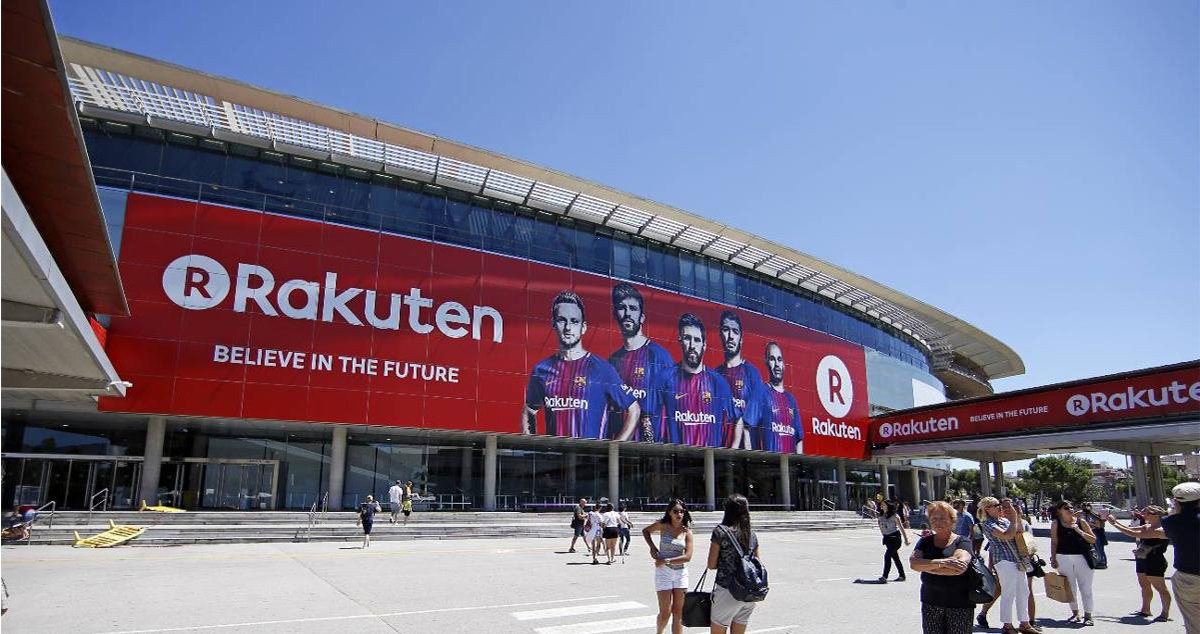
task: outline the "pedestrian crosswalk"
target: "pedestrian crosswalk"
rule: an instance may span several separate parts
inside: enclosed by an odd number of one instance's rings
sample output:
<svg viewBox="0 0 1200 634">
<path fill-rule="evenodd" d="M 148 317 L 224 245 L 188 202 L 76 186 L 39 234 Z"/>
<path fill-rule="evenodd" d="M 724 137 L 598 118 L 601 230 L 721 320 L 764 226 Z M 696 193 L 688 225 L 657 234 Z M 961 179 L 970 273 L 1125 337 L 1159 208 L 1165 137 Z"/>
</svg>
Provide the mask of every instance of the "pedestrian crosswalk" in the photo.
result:
<svg viewBox="0 0 1200 634">
<path fill-rule="evenodd" d="M 533 634 L 600 634 L 624 632 L 653 632 L 656 625 L 656 609 L 640 602 L 627 600 L 584 604 L 510 612 L 511 616 L 518 621 L 539 621 L 532 629 Z M 799 631 L 800 625 L 791 625 L 749 630 L 748 634 L 785 634 Z M 552 620 L 571 621 L 557 624 L 543 624 Z M 628 615 L 634 611 L 642 611 L 637 615 Z M 622 611 L 627 614 L 618 616 Z"/>
</svg>

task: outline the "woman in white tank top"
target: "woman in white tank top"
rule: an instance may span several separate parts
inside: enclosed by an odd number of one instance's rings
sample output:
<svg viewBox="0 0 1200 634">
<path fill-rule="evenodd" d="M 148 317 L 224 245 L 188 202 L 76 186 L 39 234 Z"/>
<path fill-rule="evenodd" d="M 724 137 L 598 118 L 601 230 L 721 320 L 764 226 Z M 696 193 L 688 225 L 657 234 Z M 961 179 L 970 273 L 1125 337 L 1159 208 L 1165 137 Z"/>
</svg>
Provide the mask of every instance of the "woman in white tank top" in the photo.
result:
<svg viewBox="0 0 1200 634">
<path fill-rule="evenodd" d="M 661 634 L 670 620 L 673 634 L 683 634 L 682 615 L 685 594 L 689 584 L 687 566 L 693 552 L 693 536 L 690 528 L 692 520 L 682 500 L 672 499 L 668 505 L 663 518 L 643 529 L 643 536 L 650 549 L 650 554 L 655 563 L 655 586 L 659 608 L 657 620 L 657 633 Z M 659 533 L 659 544 L 655 545 L 651 536 L 654 531 Z"/>
</svg>

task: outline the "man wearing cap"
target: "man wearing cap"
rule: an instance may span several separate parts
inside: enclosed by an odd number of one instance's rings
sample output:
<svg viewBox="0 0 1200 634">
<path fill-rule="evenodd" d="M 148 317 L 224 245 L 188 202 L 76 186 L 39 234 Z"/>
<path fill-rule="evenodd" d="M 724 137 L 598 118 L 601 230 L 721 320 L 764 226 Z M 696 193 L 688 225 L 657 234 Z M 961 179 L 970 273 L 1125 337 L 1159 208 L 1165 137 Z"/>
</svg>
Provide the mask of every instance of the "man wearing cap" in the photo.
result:
<svg viewBox="0 0 1200 634">
<path fill-rule="evenodd" d="M 1172 513 L 1161 520 L 1161 529 L 1144 533 L 1143 538 L 1167 538 L 1173 547 L 1175 572 L 1172 577 L 1172 584 L 1176 602 L 1183 616 L 1186 634 L 1200 634 L 1200 482 L 1184 482 L 1173 488 L 1172 495 L 1174 503 Z"/>
<path fill-rule="evenodd" d="M 403 489 L 401 480 L 397 479 L 394 485 L 389 489 L 390 523 L 395 524 L 399 517 L 402 506 Z"/>
</svg>

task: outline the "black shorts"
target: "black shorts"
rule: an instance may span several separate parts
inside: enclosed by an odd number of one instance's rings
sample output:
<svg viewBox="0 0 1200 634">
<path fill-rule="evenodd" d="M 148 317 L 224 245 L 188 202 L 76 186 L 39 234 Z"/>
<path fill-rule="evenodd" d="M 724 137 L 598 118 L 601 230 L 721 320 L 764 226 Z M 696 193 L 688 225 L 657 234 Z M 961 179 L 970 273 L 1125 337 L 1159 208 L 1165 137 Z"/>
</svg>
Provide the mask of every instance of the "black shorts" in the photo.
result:
<svg viewBox="0 0 1200 634">
<path fill-rule="evenodd" d="M 1160 554 L 1156 557 L 1152 555 L 1144 559 L 1135 559 L 1135 569 L 1136 573 L 1152 577 L 1164 577 L 1167 567 L 1167 561 L 1164 555 Z"/>
<path fill-rule="evenodd" d="M 412 511 L 407 509 L 402 511 L 403 515 L 407 517 L 411 515 Z"/>
<path fill-rule="evenodd" d="M 619 537 L 619 531 L 618 527 L 603 527 L 603 538 L 608 539 L 615 539 Z"/>
</svg>

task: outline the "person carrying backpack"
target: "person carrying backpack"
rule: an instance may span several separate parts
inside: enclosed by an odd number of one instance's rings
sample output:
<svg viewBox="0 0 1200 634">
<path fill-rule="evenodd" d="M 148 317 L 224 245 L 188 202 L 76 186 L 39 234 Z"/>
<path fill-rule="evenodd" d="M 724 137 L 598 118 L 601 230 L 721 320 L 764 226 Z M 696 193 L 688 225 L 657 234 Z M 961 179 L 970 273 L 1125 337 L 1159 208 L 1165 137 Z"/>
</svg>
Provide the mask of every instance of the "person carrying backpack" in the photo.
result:
<svg viewBox="0 0 1200 634">
<path fill-rule="evenodd" d="M 716 579 L 712 597 L 711 618 L 711 631 L 715 634 L 723 634 L 728 631 L 734 634 L 743 634 L 747 629 L 749 619 L 757 603 L 765 598 L 767 591 L 767 574 L 759 559 L 759 546 L 757 538 L 751 528 L 751 521 L 747 498 L 738 494 L 732 494 L 725 500 L 723 522 L 714 528 L 711 539 L 707 568 L 717 570 Z"/>
</svg>

